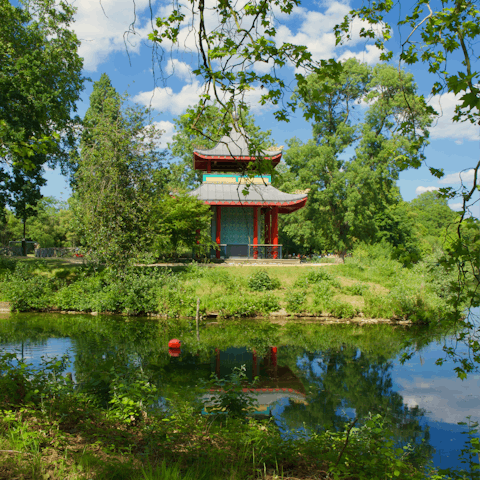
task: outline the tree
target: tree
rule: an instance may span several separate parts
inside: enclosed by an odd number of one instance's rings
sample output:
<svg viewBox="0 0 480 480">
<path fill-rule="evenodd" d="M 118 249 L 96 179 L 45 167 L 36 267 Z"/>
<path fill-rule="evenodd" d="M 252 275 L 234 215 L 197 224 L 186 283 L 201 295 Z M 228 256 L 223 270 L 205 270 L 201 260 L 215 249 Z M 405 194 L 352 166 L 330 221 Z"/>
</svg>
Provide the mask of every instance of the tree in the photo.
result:
<svg viewBox="0 0 480 480">
<path fill-rule="evenodd" d="M 75 177 L 75 193 L 77 197 L 74 208 L 79 233 L 85 243 L 86 248 L 92 250 L 99 258 L 108 264 L 121 267 L 129 263 L 136 254 L 145 250 L 153 241 L 150 211 L 164 186 L 155 181 L 158 177 L 155 172 L 161 169 L 165 154 L 155 147 L 161 133 L 152 126 L 146 126 L 148 111 L 137 107 L 124 107 L 125 98 L 121 97 L 113 87 L 107 75 L 103 74 L 98 82 L 95 82 L 93 91 L 90 97 L 90 106 L 85 116 L 80 145 L 80 157 Z"/>
<path fill-rule="evenodd" d="M 421 241 L 424 250 L 430 251 L 444 247 L 447 239 L 450 238 L 450 242 L 456 230 L 458 214 L 451 209 L 448 205 L 447 200 L 436 192 L 425 192 L 409 202 L 409 209 L 412 215 L 416 235 Z"/>
<path fill-rule="evenodd" d="M 36 206 L 42 195 L 39 188 L 46 184 L 46 180 L 41 176 L 42 168 L 40 163 L 33 169 L 29 169 L 25 172 L 17 165 L 13 165 L 13 176 L 7 184 L 9 192 L 11 192 L 11 196 L 8 202 L 12 208 L 17 218 L 21 219 L 23 224 L 23 233 L 22 238 L 26 238 L 26 229 L 27 219 L 36 215 L 37 211 Z"/>
<path fill-rule="evenodd" d="M 33 209 L 34 213 L 30 219 L 27 233 L 29 238 L 35 241 L 42 247 L 73 247 L 79 244 L 79 240 L 76 235 L 73 229 L 73 213 L 68 203 L 59 201 L 52 197 L 42 197 Z M 23 225 L 20 219 L 16 218 L 12 211 L 5 210 L 6 221 L 0 233 L 0 243 L 5 245 L 12 240 L 17 240 L 22 237 Z"/>
<path fill-rule="evenodd" d="M 152 220 L 155 232 L 155 238 L 153 247 L 153 251 L 158 255 L 165 254 L 169 255 L 172 253 L 177 256 L 180 246 L 190 250 L 195 249 L 200 254 L 205 254 L 205 248 L 209 248 L 212 242 L 210 232 L 211 211 L 210 206 L 205 204 L 194 197 L 187 194 L 181 194 L 177 193 L 173 195 L 166 195 L 157 202 L 152 213 Z M 201 250 L 199 250 L 199 245 L 202 245 Z"/>
<path fill-rule="evenodd" d="M 68 164 L 68 153 L 74 142 L 76 118 L 72 118 L 85 78 L 81 75 L 82 61 L 77 51 L 80 42 L 70 29 L 75 9 L 65 1 L 43 0 L 27 0 L 18 7 L 13 6 L 6 0 L 1 0 L 0 6 L 0 83 L 0 177 L 10 176 L 7 166 L 26 172 L 40 168 L 44 162 L 54 163 L 59 162 L 65 168 Z"/>
<path fill-rule="evenodd" d="M 290 190 L 310 189 L 309 198 L 306 208 L 284 218 L 284 229 L 298 244 L 302 244 L 309 250 L 329 249 L 345 253 L 357 241 L 372 242 L 382 237 L 382 231 L 390 229 L 389 237 L 394 233 L 390 226 L 380 221 L 401 199 L 396 183 L 399 173 L 409 165 L 420 166 L 424 143 L 418 144 L 414 135 L 406 136 L 400 131 L 401 123 L 406 117 L 428 136 L 427 129 L 431 122 L 428 113 L 417 100 L 416 88 L 412 75 L 403 73 L 399 76 L 394 67 L 379 65 L 372 68 L 353 59 L 345 61 L 342 73 L 337 82 L 327 81 L 329 92 L 326 98 L 316 96 L 317 91 L 326 90 L 323 80 L 314 74 L 307 79 L 308 88 L 302 100 L 303 109 L 319 112 L 314 115 L 313 130 L 314 139 L 305 144 L 295 139 L 291 140 L 284 158 L 289 170 L 284 187 Z M 345 159 L 346 149 L 354 147 L 355 153 L 349 160 Z M 368 106 L 357 113 L 360 101 Z M 413 104 L 417 105 L 413 113 L 408 106 Z M 391 242 L 399 244 L 399 239 L 391 238 Z"/>
</svg>

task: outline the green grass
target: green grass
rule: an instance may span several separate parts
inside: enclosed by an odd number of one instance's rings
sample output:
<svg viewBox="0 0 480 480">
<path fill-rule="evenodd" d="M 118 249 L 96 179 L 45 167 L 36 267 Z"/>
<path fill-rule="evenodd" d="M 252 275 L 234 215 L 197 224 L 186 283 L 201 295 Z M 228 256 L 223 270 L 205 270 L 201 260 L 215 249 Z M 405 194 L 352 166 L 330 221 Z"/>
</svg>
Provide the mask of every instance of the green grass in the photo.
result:
<svg viewBox="0 0 480 480">
<path fill-rule="evenodd" d="M 410 269 L 403 267 L 399 262 L 385 258 L 354 258 L 346 258 L 345 264 L 319 267 L 311 266 L 266 267 L 250 266 L 234 266 L 190 264 L 183 267 L 134 267 L 123 274 L 73 263 L 65 259 L 0 259 L 0 301 L 11 301 L 12 308 L 19 311 L 40 310 L 57 310 L 107 312 L 133 314 L 159 314 L 171 317 L 195 315 L 196 302 L 199 298 L 203 317 L 216 316 L 227 318 L 265 316 L 274 313 L 278 315 L 318 315 L 343 319 L 360 318 L 382 318 L 431 322 L 452 309 L 448 304 L 449 275 L 427 262 L 421 263 Z"/>
</svg>

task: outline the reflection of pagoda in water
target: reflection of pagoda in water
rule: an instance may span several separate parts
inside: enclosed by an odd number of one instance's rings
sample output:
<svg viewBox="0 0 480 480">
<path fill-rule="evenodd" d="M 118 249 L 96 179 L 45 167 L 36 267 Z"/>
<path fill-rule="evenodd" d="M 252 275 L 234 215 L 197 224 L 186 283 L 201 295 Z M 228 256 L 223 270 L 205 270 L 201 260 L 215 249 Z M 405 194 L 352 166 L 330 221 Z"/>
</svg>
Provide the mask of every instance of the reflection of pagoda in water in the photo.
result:
<svg viewBox="0 0 480 480">
<path fill-rule="evenodd" d="M 218 348 L 211 360 L 211 370 L 220 378 L 230 375 L 234 368 L 238 368 L 244 365 L 246 374 L 249 382 L 253 382 L 258 376 L 258 381 L 254 387 L 243 387 L 244 392 L 252 392 L 255 396 L 258 403 L 255 414 L 269 415 L 273 404 L 283 399 L 288 399 L 293 402 L 306 404 L 305 388 L 300 380 L 291 370 L 288 366 L 279 366 L 277 360 L 277 347 L 270 347 L 266 356 L 260 358 L 254 349 L 253 351 L 243 348 L 230 348 L 221 352 Z M 206 400 L 216 394 L 212 393 L 204 396 Z"/>
<path fill-rule="evenodd" d="M 269 347 L 265 355 L 258 355 L 256 351 L 243 347 L 232 347 L 225 350 L 215 349 L 208 363 L 199 362 L 199 356 L 183 351 L 179 356 L 171 354 L 171 361 L 166 370 L 175 380 L 177 385 L 183 384 L 188 389 L 186 381 L 197 383 L 200 378 L 207 379 L 214 372 L 219 379 L 230 377 L 235 368 L 244 367 L 244 372 L 246 376 L 246 383 L 243 389 L 244 392 L 251 392 L 258 404 L 255 414 L 270 415 L 273 404 L 281 400 L 287 399 L 293 404 L 307 404 L 304 385 L 288 366 L 278 365 L 277 356 L 278 351 L 277 347 Z M 209 394 L 205 392 L 202 398 L 207 401 L 216 395 L 215 390 L 211 390 Z M 190 371 L 194 376 L 184 375 Z"/>
</svg>

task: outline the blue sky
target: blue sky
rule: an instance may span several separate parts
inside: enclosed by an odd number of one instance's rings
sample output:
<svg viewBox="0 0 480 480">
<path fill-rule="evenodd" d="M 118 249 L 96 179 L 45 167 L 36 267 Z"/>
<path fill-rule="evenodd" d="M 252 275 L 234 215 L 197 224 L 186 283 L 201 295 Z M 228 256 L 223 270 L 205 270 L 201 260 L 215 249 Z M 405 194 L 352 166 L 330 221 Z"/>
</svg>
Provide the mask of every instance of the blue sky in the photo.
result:
<svg viewBox="0 0 480 480">
<path fill-rule="evenodd" d="M 193 36 L 184 36 L 184 49 L 173 53 L 165 52 L 162 66 L 164 79 L 162 81 L 158 63 L 152 61 L 152 46 L 147 37 L 152 30 L 150 4 L 154 17 L 167 15 L 172 7 L 169 1 L 135 0 L 135 13 L 133 0 L 81 0 L 75 3 L 78 9 L 73 27 L 81 43 L 80 54 L 84 59 L 84 74 L 96 82 L 104 72 L 108 74 L 114 87 L 120 92 L 128 92 L 137 103 L 151 104 L 155 113 L 154 121 L 164 131 L 162 144 L 167 145 L 174 133 L 173 119 L 198 101 L 201 84 L 190 72 L 196 61 Z M 419 64 L 410 69 L 414 75 L 420 91 L 441 114 L 431 132 L 430 144 L 426 149 L 427 165 L 445 169 L 446 176 L 441 181 L 431 176 L 426 165 L 417 170 L 403 172 L 398 183 L 404 200 L 410 200 L 427 189 L 449 186 L 460 187 L 460 171 L 465 185 L 471 185 L 471 168 L 477 163 L 480 150 L 479 126 L 463 123 L 453 123 L 451 119 L 456 101 L 452 93 L 429 98 L 430 86 L 436 78 L 429 74 L 425 66 Z M 372 65 L 378 62 L 379 53 L 374 45 L 359 37 L 360 22 L 354 24 L 352 41 L 345 46 L 335 47 L 333 28 L 356 3 L 336 1 L 315 2 L 309 1 L 296 8 L 290 16 L 278 15 L 278 40 L 307 45 L 316 60 L 331 58 L 343 59 L 354 56 Z M 280 146 L 295 135 L 303 141 L 310 139 L 311 128 L 298 111 L 289 123 L 277 122 L 272 115 L 273 108 L 259 105 L 260 90 L 252 90 L 248 98 L 257 123 L 263 129 L 271 129 L 274 140 Z M 41 193 L 65 199 L 69 197 L 70 191 L 64 178 L 56 171 L 46 171 L 48 183 Z M 83 116 L 88 107 L 88 99 L 94 83 L 88 82 L 78 105 L 78 113 Z M 400 33 L 394 30 L 389 46 L 397 56 Z M 287 80 L 293 78 L 294 68 L 286 67 L 282 72 Z M 136 15 L 135 33 L 125 34 Z M 480 208 L 476 204 L 471 211 L 475 216 L 480 217 Z M 448 67 L 455 68 L 461 59 L 453 58 Z M 402 1 L 403 13 L 407 11 L 410 1 Z M 450 203 L 453 209 L 458 207 L 459 199 L 453 199 Z"/>
</svg>

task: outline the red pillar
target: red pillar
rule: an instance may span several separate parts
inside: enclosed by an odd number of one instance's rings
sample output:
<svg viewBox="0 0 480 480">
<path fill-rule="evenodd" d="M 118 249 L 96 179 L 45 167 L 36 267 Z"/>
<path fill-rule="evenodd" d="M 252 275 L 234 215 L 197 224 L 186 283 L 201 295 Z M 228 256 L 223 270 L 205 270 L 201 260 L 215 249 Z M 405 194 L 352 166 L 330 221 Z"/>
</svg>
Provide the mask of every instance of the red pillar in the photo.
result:
<svg viewBox="0 0 480 480">
<path fill-rule="evenodd" d="M 221 208 L 218 204 L 216 207 L 216 242 L 219 246 L 221 242 Z M 216 250 L 216 258 L 220 260 L 220 250 Z"/>
<path fill-rule="evenodd" d="M 271 347 L 271 363 L 273 367 L 277 367 L 277 347 Z"/>
<path fill-rule="evenodd" d="M 276 259 L 278 258 L 278 247 L 275 245 L 278 245 L 278 206 L 273 207 L 272 229 L 273 245 L 274 245 L 273 250 L 273 258 Z"/>
<path fill-rule="evenodd" d="M 207 161 L 207 173 L 210 174 L 211 172 L 211 161 L 209 158 Z"/>
<path fill-rule="evenodd" d="M 256 350 L 252 350 L 252 358 L 253 362 L 252 369 L 252 376 L 254 380 L 257 375 L 257 355 Z"/>
<path fill-rule="evenodd" d="M 267 206 L 267 208 L 265 212 L 265 238 L 264 243 L 266 244 L 270 244 L 270 210 Z M 265 258 L 268 258 L 269 247 L 263 247 L 266 248 L 265 254 Z"/>
<path fill-rule="evenodd" d="M 254 221 L 253 230 L 253 243 L 254 245 L 258 245 L 258 207 L 256 206 L 254 207 L 253 208 L 253 223 Z M 254 259 L 258 259 L 258 250 L 255 246 L 253 249 L 253 255 Z"/>
</svg>

